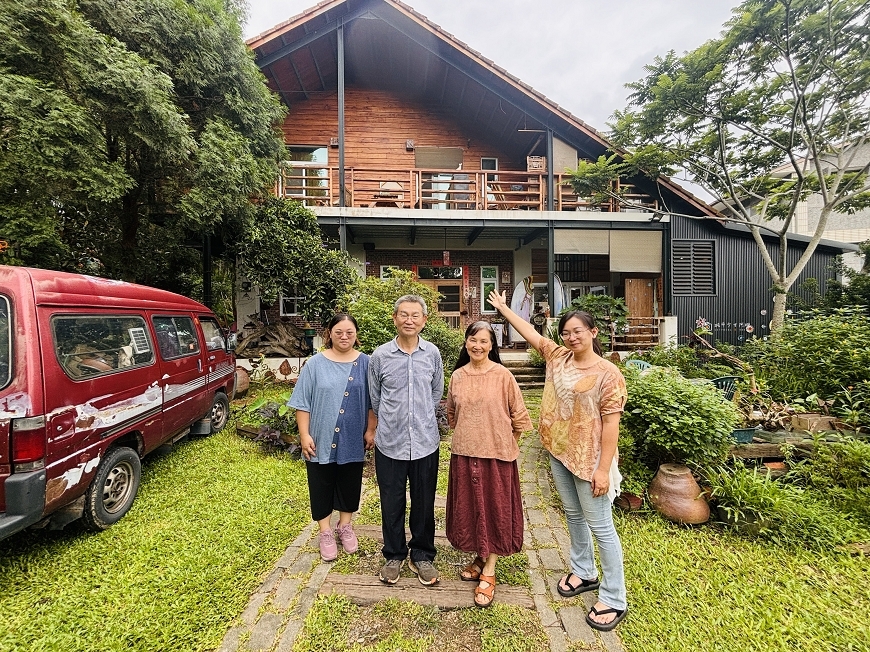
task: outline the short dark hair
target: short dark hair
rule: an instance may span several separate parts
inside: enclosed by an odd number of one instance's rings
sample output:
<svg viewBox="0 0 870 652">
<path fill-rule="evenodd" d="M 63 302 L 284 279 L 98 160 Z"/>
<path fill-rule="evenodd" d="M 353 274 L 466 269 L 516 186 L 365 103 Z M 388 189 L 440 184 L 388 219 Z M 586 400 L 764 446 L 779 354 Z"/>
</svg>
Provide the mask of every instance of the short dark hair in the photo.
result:
<svg viewBox="0 0 870 652">
<path fill-rule="evenodd" d="M 358 333 L 359 329 L 358 324 L 353 316 L 347 313 L 341 313 L 341 312 L 334 315 L 327 324 L 325 328 L 324 347 L 327 348 L 332 348 L 331 333 L 331 329 L 341 322 L 344 321 L 351 321 Z M 354 346 L 359 345 L 359 341 L 357 337 Z"/>
</svg>

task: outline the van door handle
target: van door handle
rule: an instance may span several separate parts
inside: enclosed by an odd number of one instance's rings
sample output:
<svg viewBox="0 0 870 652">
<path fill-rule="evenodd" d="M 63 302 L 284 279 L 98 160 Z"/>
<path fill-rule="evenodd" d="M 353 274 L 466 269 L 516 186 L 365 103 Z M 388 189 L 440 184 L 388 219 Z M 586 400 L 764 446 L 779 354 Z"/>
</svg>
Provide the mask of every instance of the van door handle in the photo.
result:
<svg viewBox="0 0 870 652">
<path fill-rule="evenodd" d="M 216 356 L 212 355 L 213 356 L 209 356 L 209 360 L 211 361 L 215 360 Z"/>
<path fill-rule="evenodd" d="M 197 360 L 198 366 L 198 371 L 201 373 L 203 369 L 202 362 L 201 358 Z"/>
</svg>

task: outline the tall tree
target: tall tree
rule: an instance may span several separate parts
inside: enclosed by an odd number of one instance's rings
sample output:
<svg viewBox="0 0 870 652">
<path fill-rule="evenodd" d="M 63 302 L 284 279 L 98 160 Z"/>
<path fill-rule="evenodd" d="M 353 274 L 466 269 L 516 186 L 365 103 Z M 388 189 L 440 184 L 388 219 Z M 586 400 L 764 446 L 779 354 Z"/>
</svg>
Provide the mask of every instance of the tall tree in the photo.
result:
<svg viewBox="0 0 870 652">
<path fill-rule="evenodd" d="M 254 201 L 268 193 L 277 172 L 276 160 L 283 143 L 276 128 L 285 112 L 269 90 L 242 39 L 240 23 L 245 5 L 217 0 L 14 0 L 0 4 L 0 163 L 0 234 L 15 243 L 16 261 L 58 268 L 80 268 L 137 281 L 170 286 L 178 268 L 188 267 L 195 258 L 185 246 L 185 234 L 245 233 L 241 225 L 251 218 Z"/>
<path fill-rule="evenodd" d="M 630 162 L 653 175 L 681 167 L 725 206 L 730 218 L 749 227 L 772 280 L 774 303 L 771 328 L 774 332 L 784 320 L 787 293 L 815 251 L 832 212 L 849 213 L 870 206 L 870 195 L 865 184 L 870 163 L 865 150 L 870 134 L 870 4 L 865 0 L 747 0 L 735 9 L 721 36 L 678 58 L 673 51 L 646 67 L 647 75 L 630 87 L 629 108 L 614 115 L 613 141 L 640 154 Z M 815 233 L 797 263 L 789 267 L 787 233 L 799 207 L 812 194 L 821 209 Z M 762 237 L 762 230 L 772 231 L 779 236 L 779 255 L 772 258 Z"/>
</svg>

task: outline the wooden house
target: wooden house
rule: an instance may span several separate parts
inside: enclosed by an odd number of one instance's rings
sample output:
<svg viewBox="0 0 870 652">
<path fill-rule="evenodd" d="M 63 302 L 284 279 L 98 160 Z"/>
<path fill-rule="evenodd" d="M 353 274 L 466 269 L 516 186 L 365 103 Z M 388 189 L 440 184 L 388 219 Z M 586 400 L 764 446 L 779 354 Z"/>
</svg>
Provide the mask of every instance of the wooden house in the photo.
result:
<svg viewBox="0 0 870 652">
<path fill-rule="evenodd" d="M 522 292 L 529 317 L 549 309 L 553 312 L 580 293 L 597 292 L 626 298 L 632 316 L 629 332 L 618 336 L 623 348 L 643 347 L 659 340 L 669 315 L 671 335 L 684 334 L 700 315 L 715 324 L 730 324 L 719 339 L 734 339 L 764 321 L 761 310 L 772 310 L 765 274 L 751 238 L 722 225 L 715 210 L 669 179 L 638 179 L 613 190 L 631 202 L 596 203 L 573 192 L 566 173 L 581 159 L 596 159 L 611 147 L 603 135 L 398 0 L 327 0 L 247 41 L 270 85 L 290 109 L 284 125 L 286 159 L 276 192 L 309 205 L 325 232 L 359 261 L 363 275 L 384 275 L 391 266 L 411 270 L 443 295 L 438 310 L 458 327 L 497 315 L 485 299 L 490 289 Z M 807 273 L 816 276 L 838 249 L 824 246 Z M 293 316 L 298 297 L 286 296 L 279 302 L 281 315 Z"/>
</svg>

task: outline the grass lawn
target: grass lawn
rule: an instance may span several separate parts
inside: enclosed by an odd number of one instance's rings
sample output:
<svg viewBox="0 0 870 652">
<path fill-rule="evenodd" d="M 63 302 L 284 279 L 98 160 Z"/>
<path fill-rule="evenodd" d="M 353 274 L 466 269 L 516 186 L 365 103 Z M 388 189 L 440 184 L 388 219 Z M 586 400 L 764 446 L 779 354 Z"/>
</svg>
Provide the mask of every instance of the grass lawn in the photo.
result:
<svg viewBox="0 0 870 652">
<path fill-rule="evenodd" d="M 0 651 L 46 650 L 70 651 L 127 650 L 182 651 L 216 649 L 232 620 L 240 614 L 254 590 L 290 542 L 310 521 L 304 465 L 283 454 L 265 454 L 256 443 L 237 437 L 231 424 L 223 433 L 179 444 L 167 453 L 145 458 L 140 489 L 132 510 L 118 524 L 99 534 L 85 533 L 74 523 L 61 532 L 39 531 L 23 532 L 0 543 Z"/>
</svg>

